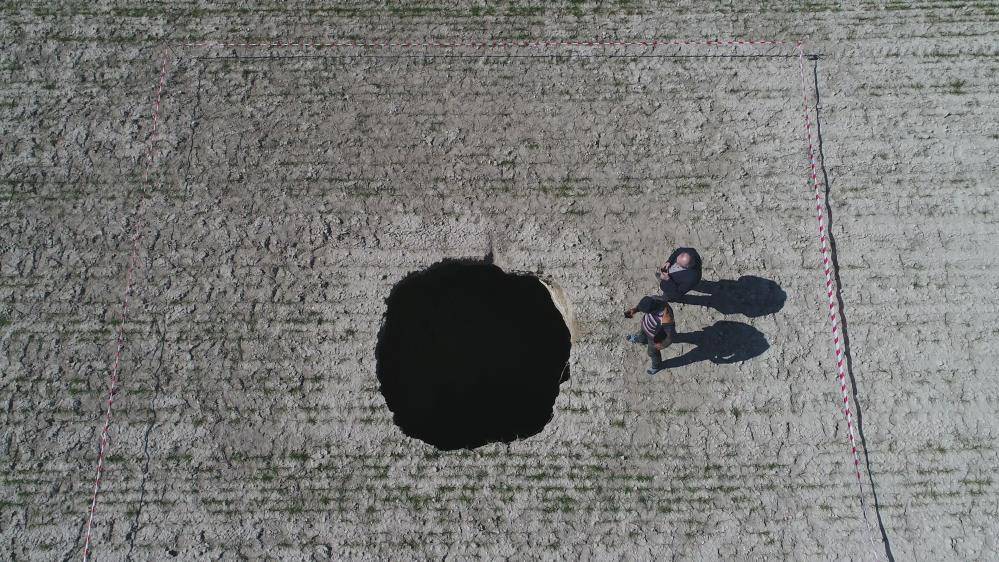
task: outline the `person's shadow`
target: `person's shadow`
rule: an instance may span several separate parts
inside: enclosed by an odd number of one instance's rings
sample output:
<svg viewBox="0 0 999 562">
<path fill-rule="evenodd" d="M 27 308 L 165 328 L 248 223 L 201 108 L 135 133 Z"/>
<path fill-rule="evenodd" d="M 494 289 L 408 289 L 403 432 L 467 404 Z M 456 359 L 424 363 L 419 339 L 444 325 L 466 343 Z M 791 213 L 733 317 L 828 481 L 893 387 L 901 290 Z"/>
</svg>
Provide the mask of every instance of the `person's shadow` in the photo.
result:
<svg viewBox="0 0 999 562">
<path fill-rule="evenodd" d="M 719 321 L 713 325 L 695 332 L 677 333 L 673 340 L 674 343 L 689 343 L 697 346 L 684 354 L 664 361 L 666 368 L 675 368 L 706 360 L 716 364 L 724 364 L 740 362 L 759 356 L 768 349 L 769 345 L 764 334 L 755 328 L 745 323 L 728 321 Z"/>
<path fill-rule="evenodd" d="M 702 281 L 692 290 L 704 294 L 698 295 L 688 294 L 678 298 L 674 302 L 710 307 L 724 314 L 741 314 L 748 317 L 757 317 L 775 313 L 784 306 L 787 295 L 776 282 L 756 276 L 748 275 L 735 280 Z"/>
</svg>

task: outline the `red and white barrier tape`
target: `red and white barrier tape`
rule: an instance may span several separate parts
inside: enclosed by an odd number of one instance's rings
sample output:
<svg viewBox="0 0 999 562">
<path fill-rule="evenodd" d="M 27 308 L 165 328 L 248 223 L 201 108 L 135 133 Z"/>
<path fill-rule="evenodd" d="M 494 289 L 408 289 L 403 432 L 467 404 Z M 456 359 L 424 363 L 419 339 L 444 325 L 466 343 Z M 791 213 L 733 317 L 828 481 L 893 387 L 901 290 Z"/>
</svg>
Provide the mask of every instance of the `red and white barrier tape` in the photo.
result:
<svg viewBox="0 0 999 562">
<path fill-rule="evenodd" d="M 108 390 L 104 423 L 100 436 L 96 472 L 92 497 L 86 524 L 83 551 L 83 562 L 90 560 L 93 526 L 98 497 L 103 474 L 106 455 L 110 447 L 110 431 L 113 404 L 118 387 L 122 354 L 125 340 L 124 332 L 133 285 L 133 274 L 137 260 L 142 227 L 141 212 L 142 201 L 141 199 L 132 233 L 131 248 L 125 278 L 125 287 L 120 319 L 116 337 L 116 346 Z M 146 161 L 143 172 L 143 185 L 148 184 L 149 172 L 153 161 L 162 96 L 165 85 L 168 59 L 164 50 L 155 97 L 150 136 L 147 142 Z"/>
<path fill-rule="evenodd" d="M 185 47 L 287 47 L 310 48 L 502 48 L 525 47 L 612 47 L 641 46 L 645 47 L 694 45 L 701 46 L 787 45 L 791 42 L 776 40 L 743 40 L 727 39 L 725 40 L 643 40 L 609 41 L 592 40 L 586 41 L 502 41 L 480 42 L 310 42 L 252 42 L 238 43 L 216 42 L 184 43 L 177 46 Z"/>
<path fill-rule="evenodd" d="M 842 399 L 841 410 L 845 416 L 848 440 L 850 444 L 863 519 L 867 526 L 868 536 L 875 547 L 874 532 L 869 520 L 862 479 L 861 467 L 847 385 L 845 364 L 846 358 L 836 297 L 833 270 L 834 266 L 829 249 L 827 222 L 823 208 L 824 202 L 818 178 L 818 171 L 812 134 L 812 123 L 810 115 L 810 102 L 805 79 L 803 43 L 799 41 L 796 46 L 798 56 L 803 102 L 803 111 L 805 135 L 809 168 L 809 183 L 813 192 L 820 245 L 821 261 L 825 279 L 825 291 L 828 298 L 828 311 L 836 363 L 837 378 Z"/>
</svg>

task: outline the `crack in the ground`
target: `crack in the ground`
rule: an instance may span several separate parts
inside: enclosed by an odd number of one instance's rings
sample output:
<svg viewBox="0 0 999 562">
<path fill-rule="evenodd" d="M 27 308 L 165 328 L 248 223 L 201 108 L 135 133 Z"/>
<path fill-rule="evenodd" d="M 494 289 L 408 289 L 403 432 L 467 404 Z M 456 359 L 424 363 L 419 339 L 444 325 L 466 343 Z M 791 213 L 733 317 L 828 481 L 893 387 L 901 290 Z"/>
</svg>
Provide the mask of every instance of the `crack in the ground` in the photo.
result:
<svg viewBox="0 0 999 562">
<path fill-rule="evenodd" d="M 161 324 L 155 324 L 159 337 L 157 349 L 158 363 L 153 371 L 155 384 L 153 395 L 150 399 L 150 408 L 152 412 L 152 417 L 145 431 L 143 447 L 144 461 L 140 486 L 140 492 L 135 516 L 126 535 L 129 547 L 125 556 L 125 560 L 131 560 L 137 534 L 141 527 L 140 520 L 145 502 L 146 484 L 150 464 L 149 439 L 151 432 L 157 421 L 156 402 L 162 390 L 161 379 L 161 373 L 166 340 L 165 329 Z"/>
<path fill-rule="evenodd" d="M 201 106 L 203 86 L 202 85 L 202 71 L 203 65 L 198 65 L 198 73 L 197 86 L 194 91 L 196 95 L 192 112 L 190 128 L 190 143 L 185 166 L 184 177 L 186 183 L 191 176 L 191 169 L 193 154 L 193 150 L 195 146 L 196 131 L 198 124 L 198 111 Z M 190 189 L 188 186 L 188 194 L 190 194 Z"/>
<path fill-rule="evenodd" d="M 62 558 L 62 562 L 68 562 L 76 557 L 74 555 L 78 550 L 86 524 L 86 520 L 81 520 L 81 524 L 78 528 L 77 534 L 69 550 L 64 553 Z"/>
</svg>

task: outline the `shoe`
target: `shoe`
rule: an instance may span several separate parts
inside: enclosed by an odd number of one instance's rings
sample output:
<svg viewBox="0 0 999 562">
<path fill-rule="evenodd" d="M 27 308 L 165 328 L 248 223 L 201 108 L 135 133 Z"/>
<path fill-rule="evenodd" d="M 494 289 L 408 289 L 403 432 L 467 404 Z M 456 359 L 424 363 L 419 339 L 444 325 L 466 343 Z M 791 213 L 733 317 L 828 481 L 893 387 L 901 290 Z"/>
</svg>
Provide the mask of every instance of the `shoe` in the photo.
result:
<svg viewBox="0 0 999 562">
<path fill-rule="evenodd" d="M 665 370 L 665 368 L 661 368 L 649 367 L 646 371 L 648 375 L 653 375 L 657 374 L 660 370 Z"/>
<path fill-rule="evenodd" d="M 636 344 L 640 343 L 639 337 L 633 334 L 629 334 L 631 335 L 626 336 L 626 338 L 629 343 Z"/>
</svg>

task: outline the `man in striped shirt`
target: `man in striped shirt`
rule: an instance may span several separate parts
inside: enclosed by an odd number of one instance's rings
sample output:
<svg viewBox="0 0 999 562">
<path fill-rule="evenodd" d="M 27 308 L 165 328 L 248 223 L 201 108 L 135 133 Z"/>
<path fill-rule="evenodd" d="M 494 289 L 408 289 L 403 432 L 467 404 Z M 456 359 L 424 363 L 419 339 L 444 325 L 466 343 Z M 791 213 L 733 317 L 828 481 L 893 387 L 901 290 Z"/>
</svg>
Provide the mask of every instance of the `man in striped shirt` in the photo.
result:
<svg viewBox="0 0 999 562">
<path fill-rule="evenodd" d="M 647 370 L 648 375 L 653 375 L 665 368 L 660 351 L 671 344 L 676 335 L 672 309 L 666 301 L 662 299 L 647 296 L 642 298 L 638 305 L 625 311 L 625 318 L 632 318 L 636 312 L 644 312 L 640 330 L 635 334 L 627 336 L 627 340 L 631 343 L 647 345 L 648 354 L 653 364 Z"/>
</svg>

